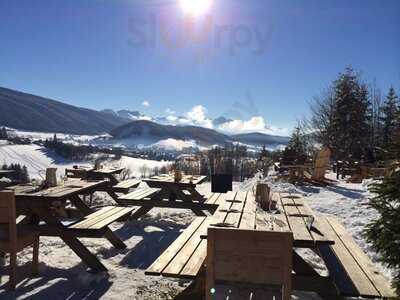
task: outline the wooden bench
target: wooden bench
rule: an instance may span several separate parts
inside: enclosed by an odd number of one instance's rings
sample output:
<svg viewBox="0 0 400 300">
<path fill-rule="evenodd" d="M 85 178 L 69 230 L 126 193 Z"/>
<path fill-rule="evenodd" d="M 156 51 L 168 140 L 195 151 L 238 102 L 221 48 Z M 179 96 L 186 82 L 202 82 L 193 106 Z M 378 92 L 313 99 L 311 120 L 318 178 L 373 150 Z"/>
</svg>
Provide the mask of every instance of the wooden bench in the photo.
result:
<svg viewBox="0 0 400 300">
<path fill-rule="evenodd" d="M 117 193 L 123 193 L 125 194 L 129 193 L 130 189 L 135 188 L 137 188 L 141 182 L 141 180 L 137 179 L 129 179 L 122 181 L 112 187 L 112 190 Z"/>
<path fill-rule="evenodd" d="M 118 203 L 122 205 L 126 205 L 141 206 L 144 204 L 142 201 L 148 201 L 149 199 L 153 199 L 160 191 L 162 189 L 156 188 L 145 187 L 141 188 L 138 188 L 131 192 L 118 198 Z"/>
<path fill-rule="evenodd" d="M 395 298 L 396 295 L 389 282 L 376 268 L 373 263 L 365 253 L 360 248 L 351 236 L 337 219 L 333 217 L 326 217 L 319 220 L 320 225 L 326 233 L 335 241 L 335 245 L 325 246 L 320 246 L 319 249 L 321 255 L 330 271 L 330 275 L 334 280 L 337 288 L 341 296 L 376 298 Z"/>
<path fill-rule="evenodd" d="M 86 216 L 82 219 L 78 221 L 67 226 L 66 231 L 74 234 L 74 236 L 85 237 L 100 237 L 108 230 L 107 226 L 129 214 L 133 212 L 135 208 L 128 207 L 112 206 L 106 206 Z"/>
</svg>

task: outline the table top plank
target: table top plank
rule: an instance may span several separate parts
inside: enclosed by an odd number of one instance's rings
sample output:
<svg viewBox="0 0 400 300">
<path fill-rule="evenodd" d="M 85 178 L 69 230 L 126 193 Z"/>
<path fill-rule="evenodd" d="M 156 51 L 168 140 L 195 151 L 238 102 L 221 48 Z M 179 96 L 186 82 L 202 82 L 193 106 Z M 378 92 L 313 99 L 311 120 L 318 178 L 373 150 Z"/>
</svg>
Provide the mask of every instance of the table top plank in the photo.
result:
<svg viewBox="0 0 400 300">
<path fill-rule="evenodd" d="M 281 202 L 283 210 L 286 215 L 290 229 L 293 233 L 293 237 L 295 242 L 303 242 L 307 243 L 314 244 L 315 242 L 311 234 L 307 228 L 307 226 L 303 218 L 298 216 L 299 214 L 297 207 L 292 205 L 292 202 L 288 205 L 284 205 L 282 200 L 287 197 L 280 195 Z"/>
<path fill-rule="evenodd" d="M 84 193 L 87 191 L 95 189 L 98 187 L 106 185 L 108 181 L 101 180 L 93 181 L 89 181 L 77 179 L 73 179 L 65 181 L 62 185 L 37 191 L 38 187 L 30 187 L 26 185 L 18 186 L 12 186 L 7 188 L 15 191 L 16 197 L 32 198 L 45 200 L 50 199 L 61 199 L 66 198 L 73 195 Z"/>
</svg>

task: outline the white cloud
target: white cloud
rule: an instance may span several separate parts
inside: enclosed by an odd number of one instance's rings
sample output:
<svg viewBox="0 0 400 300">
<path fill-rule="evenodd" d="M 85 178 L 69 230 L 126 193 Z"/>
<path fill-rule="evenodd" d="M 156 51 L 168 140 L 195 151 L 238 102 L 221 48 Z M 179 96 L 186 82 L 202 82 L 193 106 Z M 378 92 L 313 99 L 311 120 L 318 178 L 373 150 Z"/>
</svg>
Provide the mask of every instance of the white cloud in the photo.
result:
<svg viewBox="0 0 400 300">
<path fill-rule="evenodd" d="M 196 105 L 188 112 L 186 114 L 187 119 L 193 123 L 195 125 L 204 126 L 202 127 L 211 128 L 213 127 L 212 122 L 212 120 L 206 117 L 206 109 L 204 106 L 200 105 Z"/>
<path fill-rule="evenodd" d="M 214 127 L 211 118 L 207 117 L 207 109 L 201 105 L 196 105 L 182 116 L 174 116 L 175 112 L 167 107 L 166 113 L 169 115 L 165 118 L 171 125 L 193 125 L 217 130 L 229 134 L 233 134 L 254 132 L 258 132 L 268 134 L 286 136 L 290 133 L 286 128 L 280 128 L 272 126 L 267 126 L 267 123 L 262 116 L 254 116 L 247 120 L 235 119 L 221 124 L 217 127 Z"/>
<path fill-rule="evenodd" d="M 147 107 L 151 106 L 150 105 L 149 101 L 143 101 L 142 104 L 142 106 Z"/>
<path fill-rule="evenodd" d="M 173 109 L 167 108 L 165 112 L 166 112 L 167 115 L 171 115 L 175 114 L 175 111 L 171 110 Z"/>
<path fill-rule="evenodd" d="M 259 116 L 255 116 L 247 120 L 234 120 L 221 124 L 218 129 L 227 133 L 242 133 L 255 132 L 259 132 L 267 134 L 280 135 L 287 135 L 287 130 L 283 128 L 271 127 L 267 127 L 266 123 L 263 117 Z"/>
<path fill-rule="evenodd" d="M 165 118 L 170 122 L 174 122 L 177 121 L 178 118 L 176 116 L 170 115 Z"/>
</svg>

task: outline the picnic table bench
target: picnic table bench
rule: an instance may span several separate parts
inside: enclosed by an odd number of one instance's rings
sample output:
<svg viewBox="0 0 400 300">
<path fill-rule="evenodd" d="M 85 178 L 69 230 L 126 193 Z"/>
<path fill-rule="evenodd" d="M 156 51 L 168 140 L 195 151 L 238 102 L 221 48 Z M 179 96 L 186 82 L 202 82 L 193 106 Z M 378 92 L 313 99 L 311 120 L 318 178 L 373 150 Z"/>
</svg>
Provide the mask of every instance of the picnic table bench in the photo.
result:
<svg viewBox="0 0 400 300">
<path fill-rule="evenodd" d="M 263 231 L 293 232 L 292 268 L 294 272 L 292 276 L 292 288 L 296 290 L 310 291 L 315 292 L 324 298 L 339 299 L 343 296 L 355 296 L 390 298 L 395 295 L 385 278 L 370 267 L 373 265 L 362 251 L 356 245 L 340 226 L 329 219 L 317 217 L 300 196 L 287 193 L 274 194 L 280 214 L 266 212 L 258 208 L 252 192 L 229 192 L 225 194 L 211 195 L 215 204 L 219 205 L 214 215 L 206 217 L 197 217 L 187 228 L 159 257 L 144 273 L 148 275 L 190 279 L 195 280 L 182 294 L 180 299 L 203 299 L 205 291 L 205 275 L 207 251 L 207 233 L 209 228 L 229 228 L 242 230 Z M 329 272 L 329 276 L 321 276 L 294 248 L 310 248 L 323 259 Z"/>
<path fill-rule="evenodd" d="M 108 225 L 135 211 L 135 208 L 125 207 L 104 207 L 95 211 L 86 204 L 79 196 L 101 190 L 107 186 L 109 182 L 103 180 L 99 181 L 90 181 L 75 179 L 69 180 L 58 186 L 40 190 L 32 185 L 20 185 L 9 187 L 15 194 L 17 215 L 25 215 L 24 223 L 37 230 L 44 236 L 58 236 L 79 256 L 86 265 L 96 271 L 103 271 L 107 270 L 103 264 L 76 238 L 81 237 L 103 237 L 109 240 L 116 248 L 121 249 L 126 248 L 125 243 L 120 239 L 109 229 Z M 55 212 L 56 207 L 64 206 L 68 199 L 85 217 L 70 224 L 64 224 L 63 221 Z"/>
</svg>

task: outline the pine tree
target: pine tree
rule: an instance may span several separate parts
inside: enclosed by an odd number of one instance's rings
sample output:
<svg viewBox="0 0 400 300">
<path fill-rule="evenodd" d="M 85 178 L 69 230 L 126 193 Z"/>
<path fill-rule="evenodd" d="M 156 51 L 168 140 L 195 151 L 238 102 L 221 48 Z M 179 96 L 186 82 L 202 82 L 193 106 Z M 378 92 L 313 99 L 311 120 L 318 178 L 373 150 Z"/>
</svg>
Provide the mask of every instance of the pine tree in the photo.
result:
<svg viewBox="0 0 400 300">
<path fill-rule="evenodd" d="M 2 127 L 0 130 L 0 139 L 6 140 L 10 138 L 9 137 L 7 131 L 5 127 Z"/>
<path fill-rule="evenodd" d="M 370 104 L 368 98 L 368 91 L 365 85 L 361 84 L 357 76 L 351 68 L 347 68 L 345 72 L 340 75 L 339 79 L 334 82 L 335 90 L 334 98 L 335 100 L 335 105 L 333 121 L 333 147 L 339 160 L 361 160 L 366 150 L 370 145 L 369 140 L 370 134 Z"/>
<path fill-rule="evenodd" d="M 315 100 L 311 108 L 312 113 L 311 124 L 316 140 L 324 146 L 329 147 L 332 151 L 333 159 L 346 161 L 359 161 L 363 159 L 370 153 L 373 148 L 372 142 L 373 132 L 373 111 L 369 93 L 366 84 L 362 83 L 358 75 L 354 72 L 352 68 L 347 68 L 333 83 L 329 90 L 320 98 Z"/>
<path fill-rule="evenodd" d="M 373 249 L 381 255 L 380 261 L 397 271 L 394 280 L 394 285 L 400 293 L 400 206 L 400 170 L 398 169 L 389 177 L 385 177 L 382 181 L 372 185 L 370 191 L 377 195 L 369 201 L 369 205 L 379 213 L 379 217 L 375 219 L 366 227 L 365 234 L 367 239 L 372 245 Z"/>
<path fill-rule="evenodd" d="M 386 151 L 390 149 L 394 142 L 394 134 L 396 129 L 396 125 L 399 112 L 399 107 L 398 98 L 393 87 L 390 87 L 386 100 L 382 108 L 383 115 L 382 118 L 382 146 Z"/>
<path fill-rule="evenodd" d="M 285 149 L 283 153 L 282 159 L 284 163 L 289 162 L 296 164 L 304 164 L 307 158 L 307 142 L 301 126 L 299 123 L 295 128 L 289 141 L 288 145 Z"/>
</svg>

